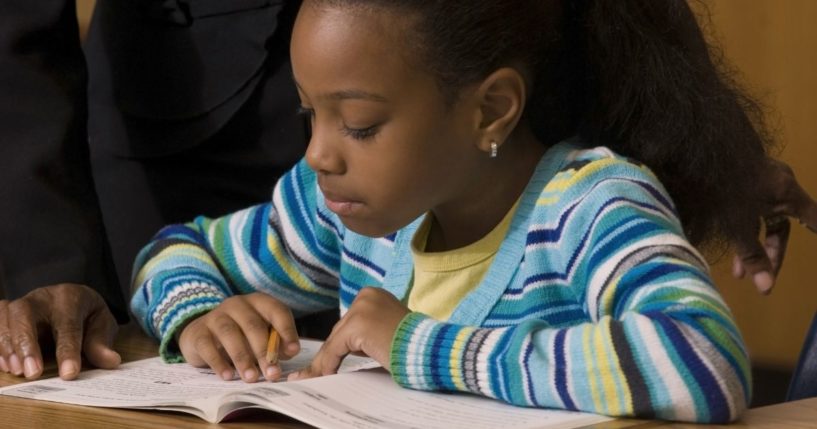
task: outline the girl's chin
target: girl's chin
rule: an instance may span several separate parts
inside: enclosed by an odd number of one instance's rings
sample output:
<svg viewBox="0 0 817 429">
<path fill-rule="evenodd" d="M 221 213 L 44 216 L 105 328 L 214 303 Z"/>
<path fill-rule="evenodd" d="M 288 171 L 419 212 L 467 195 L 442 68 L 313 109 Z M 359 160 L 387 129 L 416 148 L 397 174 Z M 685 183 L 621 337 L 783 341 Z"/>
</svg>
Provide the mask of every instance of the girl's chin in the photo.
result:
<svg viewBox="0 0 817 429">
<path fill-rule="evenodd" d="M 339 216 L 345 227 L 357 234 L 371 238 L 379 238 L 387 236 L 394 233 L 402 227 L 390 228 L 378 224 L 374 222 L 357 219 L 346 218 L 343 216 Z"/>
</svg>

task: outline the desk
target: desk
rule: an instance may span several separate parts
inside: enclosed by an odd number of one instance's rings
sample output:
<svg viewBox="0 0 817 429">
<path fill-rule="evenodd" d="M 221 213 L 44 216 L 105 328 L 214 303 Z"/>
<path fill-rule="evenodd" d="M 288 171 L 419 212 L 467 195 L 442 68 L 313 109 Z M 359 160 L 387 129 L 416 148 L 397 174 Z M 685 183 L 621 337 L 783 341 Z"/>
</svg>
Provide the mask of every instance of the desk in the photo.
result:
<svg viewBox="0 0 817 429">
<path fill-rule="evenodd" d="M 301 423 L 272 413 L 260 412 L 244 417 L 237 421 L 219 425 L 210 424 L 194 416 L 180 413 L 138 411 L 103 408 L 84 407 L 0 396 L 0 428 L 56 428 L 64 429 L 79 428 L 85 429 L 136 428 L 192 428 L 223 427 L 240 429 L 249 428 L 266 428 L 301 429 L 310 427 Z M 741 421 L 727 428 L 817 428 L 817 398 L 782 404 L 750 410 Z M 130 361 L 157 356 L 157 345 L 134 325 L 127 325 L 121 330 L 115 345 L 125 361 Z M 690 429 L 725 428 L 722 426 L 696 425 L 654 421 L 623 419 L 590 426 L 584 429 Z M 0 387 L 19 383 L 25 380 L 6 374 L 0 374 Z M 54 361 L 46 365 L 45 377 L 56 376 L 56 367 Z"/>
</svg>

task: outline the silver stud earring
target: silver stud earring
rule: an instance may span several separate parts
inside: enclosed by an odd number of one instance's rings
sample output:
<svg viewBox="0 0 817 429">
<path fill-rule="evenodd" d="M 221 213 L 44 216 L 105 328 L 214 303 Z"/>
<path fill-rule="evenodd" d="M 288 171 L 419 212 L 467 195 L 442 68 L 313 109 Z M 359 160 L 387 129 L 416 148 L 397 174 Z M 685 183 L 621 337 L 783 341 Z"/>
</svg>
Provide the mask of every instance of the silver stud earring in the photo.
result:
<svg viewBox="0 0 817 429">
<path fill-rule="evenodd" d="M 490 144 L 490 158 L 496 158 L 498 154 L 498 146 L 497 142 L 493 141 Z"/>
</svg>

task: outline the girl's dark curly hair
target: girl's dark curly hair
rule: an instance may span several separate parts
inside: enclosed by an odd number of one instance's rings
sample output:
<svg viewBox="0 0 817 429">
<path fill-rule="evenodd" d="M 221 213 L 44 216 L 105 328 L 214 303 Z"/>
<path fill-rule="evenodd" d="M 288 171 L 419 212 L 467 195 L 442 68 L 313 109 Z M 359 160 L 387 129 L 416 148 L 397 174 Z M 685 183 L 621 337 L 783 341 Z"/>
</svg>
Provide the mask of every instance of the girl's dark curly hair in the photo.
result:
<svg viewBox="0 0 817 429">
<path fill-rule="evenodd" d="M 411 19 L 417 31 L 406 35 L 408 49 L 418 49 L 423 65 L 436 75 L 442 89 L 453 100 L 460 89 L 485 77 L 500 67 L 521 65 L 534 73 L 532 94 L 524 116 L 543 143 L 550 145 L 577 134 L 591 144 L 602 144 L 648 165 L 658 176 L 675 201 L 688 238 L 693 244 L 714 246 L 734 242 L 740 234 L 755 227 L 762 209 L 755 176 L 765 163 L 770 142 L 760 105 L 738 88 L 719 56 L 710 48 L 689 5 L 683 0 L 311 0 L 310 3 L 394 10 Z"/>
</svg>

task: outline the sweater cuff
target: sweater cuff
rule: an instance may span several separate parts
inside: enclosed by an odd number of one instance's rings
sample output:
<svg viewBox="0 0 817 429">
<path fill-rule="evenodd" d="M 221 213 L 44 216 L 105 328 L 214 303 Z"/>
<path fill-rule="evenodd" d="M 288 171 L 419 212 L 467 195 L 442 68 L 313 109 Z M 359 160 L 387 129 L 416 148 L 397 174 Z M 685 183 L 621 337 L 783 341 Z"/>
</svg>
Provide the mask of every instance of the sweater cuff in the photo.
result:
<svg viewBox="0 0 817 429">
<path fill-rule="evenodd" d="M 488 330 L 437 321 L 421 313 L 410 313 L 400 323 L 392 343 L 390 359 L 390 370 L 393 378 L 400 386 L 421 390 L 450 391 L 460 391 L 492 395 L 480 389 L 480 380 L 485 378 L 478 375 L 477 355 L 480 332 Z"/>
<path fill-rule="evenodd" d="M 215 308 L 223 302 L 226 297 L 217 286 L 200 282 L 190 282 L 178 288 L 158 305 L 153 317 L 155 332 L 159 333 L 160 342 L 159 353 L 164 361 L 170 363 L 184 362 L 184 360 L 176 340 L 181 331 L 188 323 Z"/>
</svg>

